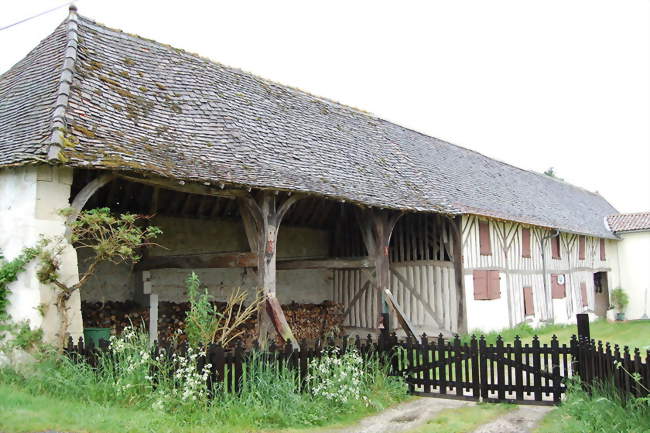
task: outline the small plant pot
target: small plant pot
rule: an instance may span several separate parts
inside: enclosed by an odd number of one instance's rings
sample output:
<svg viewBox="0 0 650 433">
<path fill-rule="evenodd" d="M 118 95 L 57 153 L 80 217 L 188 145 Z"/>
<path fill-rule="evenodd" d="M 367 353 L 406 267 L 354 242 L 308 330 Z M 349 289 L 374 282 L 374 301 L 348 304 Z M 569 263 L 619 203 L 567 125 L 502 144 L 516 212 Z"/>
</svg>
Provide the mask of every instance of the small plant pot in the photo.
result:
<svg viewBox="0 0 650 433">
<path fill-rule="evenodd" d="M 617 313 L 616 314 L 616 321 L 624 321 L 625 319 L 625 313 L 619 313 L 621 312 Z"/>
</svg>

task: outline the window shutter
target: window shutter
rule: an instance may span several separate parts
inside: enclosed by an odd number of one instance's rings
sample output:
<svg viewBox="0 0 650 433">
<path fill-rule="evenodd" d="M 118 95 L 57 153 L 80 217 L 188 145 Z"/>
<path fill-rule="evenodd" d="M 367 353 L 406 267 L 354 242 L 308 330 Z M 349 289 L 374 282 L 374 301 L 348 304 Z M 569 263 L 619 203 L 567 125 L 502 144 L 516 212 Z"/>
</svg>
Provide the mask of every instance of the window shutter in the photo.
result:
<svg viewBox="0 0 650 433">
<path fill-rule="evenodd" d="M 479 221 L 479 232 L 480 254 L 483 255 L 492 255 L 491 247 L 489 225 L 489 221 Z"/>
<path fill-rule="evenodd" d="M 587 287 L 587 286 L 586 282 L 581 282 L 580 285 L 581 294 L 582 302 L 582 306 L 584 307 L 588 306 Z"/>
<path fill-rule="evenodd" d="M 477 300 L 483 300 L 488 299 L 488 280 L 487 271 L 478 270 L 473 271 L 474 299 Z"/>
<path fill-rule="evenodd" d="M 522 230 L 522 257 L 525 258 L 530 258 L 531 256 L 531 234 L 530 229 L 524 228 Z"/>
<path fill-rule="evenodd" d="M 487 295 L 488 295 L 487 299 L 500 299 L 500 280 L 499 271 L 493 270 L 489 270 L 491 271 L 487 271 L 488 275 L 488 291 Z"/>
<path fill-rule="evenodd" d="M 525 316 L 535 315 L 534 309 L 533 288 L 529 286 L 523 287 L 524 306 L 524 310 Z"/>
<path fill-rule="evenodd" d="M 551 239 L 551 243 L 552 257 L 554 259 L 560 259 L 560 235 L 557 236 Z"/>
<path fill-rule="evenodd" d="M 579 249 L 578 247 L 579 260 L 584 260 L 585 258 L 586 242 L 586 238 L 584 235 L 580 235 L 579 238 Z"/>
<path fill-rule="evenodd" d="M 565 290 L 565 284 L 560 284 L 558 283 L 558 279 L 559 275 L 557 274 L 552 274 L 551 277 L 551 281 L 552 299 L 562 299 L 566 297 Z"/>
<path fill-rule="evenodd" d="M 600 260 L 605 262 L 606 258 L 605 243 L 605 239 L 601 238 L 600 241 Z"/>
</svg>

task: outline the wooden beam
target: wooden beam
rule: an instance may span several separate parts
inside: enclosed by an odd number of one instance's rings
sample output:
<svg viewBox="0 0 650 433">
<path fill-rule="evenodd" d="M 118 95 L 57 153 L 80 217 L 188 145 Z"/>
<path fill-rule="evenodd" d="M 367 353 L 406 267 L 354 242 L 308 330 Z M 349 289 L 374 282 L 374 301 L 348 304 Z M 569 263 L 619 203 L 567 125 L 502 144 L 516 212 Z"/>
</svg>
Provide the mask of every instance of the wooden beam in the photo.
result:
<svg viewBox="0 0 650 433">
<path fill-rule="evenodd" d="M 267 308 L 258 310 L 258 340 L 261 348 L 265 348 L 269 338 L 274 332 L 285 341 L 291 340 L 293 347 L 299 348 L 276 297 L 277 236 L 282 219 L 291 206 L 304 196 L 300 194 L 290 195 L 282 200 L 280 196 L 271 191 L 259 191 L 254 195 L 249 193 L 239 197 L 237 201 L 245 223 L 246 232 L 250 247 L 256 249 L 258 290 L 262 291 Z"/>
<path fill-rule="evenodd" d="M 223 253 L 184 255 L 156 256 L 150 256 L 137 263 L 134 268 L 136 271 L 141 270 L 168 269 L 176 268 L 179 269 L 197 269 L 220 268 L 232 268 L 253 267 L 257 266 L 257 255 L 251 252 L 237 252 L 235 253 Z"/>
<path fill-rule="evenodd" d="M 107 173 L 99 176 L 84 186 L 77 194 L 73 200 L 71 206 L 70 205 L 71 210 L 66 219 L 66 228 L 64 236 L 69 242 L 72 234 L 72 229 L 70 225 L 77 219 L 81 211 L 87 202 L 94 193 L 101 188 L 106 185 L 114 179 L 115 175 L 111 173 Z"/>
<path fill-rule="evenodd" d="M 183 255 L 155 256 L 147 257 L 135 265 L 135 270 L 169 269 L 173 268 L 188 269 L 231 268 L 257 268 L 257 255 L 253 252 L 229 252 L 227 253 L 207 253 Z M 327 258 L 323 259 L 286 259 L 277 261 L 276 269 L 283 270 L 316 269 L 359 269 L 374 268 L 374 262 L 369 258 Z"/>
<path fill-rule="evenodd" d="M 368 257 L 363 258 L 339 258 L 317 259 L 279 259 L 277 262 L 277 269 L 281 270 L 304 269 L 357 269 L 374 268 L 375 265 L 373 260 Z"/>
<path fill-rule="evenodd" d="M 159 177 L 149 177 L 145 178 L 127 175 L 119 174 L 119 177 L 129 181 L 159 187 L 165 189 L 186 193 L 219 197 L 229 198 L 231 199 L 245 195 L 247 191 L 232 189 L 222 189 L 203 185 L 195 183 L 189 183 L 182 181 L 175 181 Z"/>
<path fill-rule="evenodd" d="M 400 324 L 406 333 L 417 342 L 418 340 L 415 329 L 410 323 L 407 318 L 405 314 L 390 291 L 389 289 L 384 289 L 385 297 L 387 302 L 392 308 L 396 314 L 398 320 Z"/>
<path fill-rule="evenodd" d="M 457 334 L 463 334 L 467 333 L 467 316 L 465 298 L 464 276 L 463 271 L 464 267 L 463 262 L 462 216 L 456 216 L 455 218 L 449 217 L 448 222 L 451 228 L 453 248 L 453 255 L 452 259 L 454 266 L 454 273 L 456 289 L 456 296 L 458 309 L 457 318 Z"/>
</svg>

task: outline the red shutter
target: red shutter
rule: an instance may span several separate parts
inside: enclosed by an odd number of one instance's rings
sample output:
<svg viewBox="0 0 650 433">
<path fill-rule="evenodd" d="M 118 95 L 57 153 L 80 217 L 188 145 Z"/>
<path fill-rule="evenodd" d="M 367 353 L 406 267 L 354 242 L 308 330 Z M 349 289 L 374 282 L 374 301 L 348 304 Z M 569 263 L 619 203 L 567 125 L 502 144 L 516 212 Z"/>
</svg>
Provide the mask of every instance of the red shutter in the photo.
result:
<svg viewBox="0 0 650 433">
<path fill-rule="evenodd" d="M 479 232 L 480 254 L 483 255 L 492 255 L 491 249 L 490 236 L 489 226 L 489 222 L 485 221 L 479 221 Z"/>
<path fill-rule="evenodd" d="M 523 286 L 524 308 L 525 317 L 526 316 L 534 315 L 534 310 L 533 291 L 532 287 L 528 286 L 524 287 Z"/>
<path fill-rule="evenodd" d="M 560 235 L 557 236 L 551 239 L 551 243 L 552 257 L 554 259 L 560 259 Z"/>
<path fill-rule="evenodd" d="M 477 300 L 483 300 L 488 299 L 488 278 L 487 271 L 475 270 L 473 273 L 474 299 Z"/>
<path fill-rule="evenodd" d="M 581 282 L 580 285 L 581 294 L 582 302 L 582 306 L 584 307 L 588 306 L 587 287 L 587 286 L 586 282 Z"/>
<path fill-rule="evenodd" d="M 526 258 L 530 258 L 531 256 L 531 236 L 530 229 L 524 228 L 522 230 L 522 257 Z"/>
<path fill-rule="evenodd" d="M 555 274 L 551 274 L 551 282 L 552 298 L 555 299 L 562 299 L 566 297 L 565 290 L 565 284 L 560 284 L 558 283 L 558 279 L 559 275 Z"/>
<path fill-rule="evenodd" d="M 580 235 L 579 238 L 579 248 L 578 250 L 579 260 L 584 260 L 585 258 L 586 242 L 586 238 L 584 235 Z"/>
<path fill-rule="evenodd" d="M 605 243 L 605 239 L 601 238 L 600 241 L 600 260 L 605 262 L 606 258 Z"/>
<path fill-rule="evenodd" d="M 499 271 L 493 270 L 488 271 L 488 299 L 496 299 L 500 298 L 500 280 Z"/>
</svg>

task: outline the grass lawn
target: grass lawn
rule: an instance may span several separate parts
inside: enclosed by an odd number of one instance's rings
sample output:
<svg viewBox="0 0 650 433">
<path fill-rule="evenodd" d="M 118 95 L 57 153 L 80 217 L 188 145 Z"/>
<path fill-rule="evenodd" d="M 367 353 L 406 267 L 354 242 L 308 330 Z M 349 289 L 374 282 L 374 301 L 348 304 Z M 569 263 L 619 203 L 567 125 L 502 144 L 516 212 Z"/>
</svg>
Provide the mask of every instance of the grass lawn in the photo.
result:
<svg viewBox="0 0 650 433">
<path fill-rule="evenodd" d="M 479 426 L 495 419 L 516 408 L 517 406 L 510 404 L 494 404 L 486 403 L 451 409 L 446 409 L 440 412 L 425 424 L 415 429 L 410 430 L 406 433 L 467 433 L 473 431 Z"/>
<path fill-rule="evenodd" d="M 0 431 L 6 433 L 16 433 L 42 431 L 89 432 L 96 433 L 141 433 L 145 432 L 168 433 L 287 432 L 305 432 L 313 429 L 296 429 L 262 428 L 252 424 L 250 414 L 242 413 L 225 420 L 210 414 L 185 418 L 152 409 L 130 408 L 112 404 L 102 404 L 84 401 L 52 397 L 46 394 L 34 395 L 21 389 L 17 385 L 0 383 Z M 348 414 L 332 420 L 327 427 L 336 427 L 348 425 L 372 413 L 374 409 L 367 409 Z"/>
<path fill-rule="evenodd" d="M 622 346 L 638 347 L 643 351 L 650 348 L 650 320 L 622 322 L 608 322 L 603 319 L 590 323 L 591 338 Z M 495 343 L 497 335 L 501 334 L 507 344 L 514 341 L 515 335 L 519 335 L 524 343 L 530 343 L 534 335 L 539 335 L 541 343 L 549 344 L 553 335 L 557 335 L 560 344 L 568 344 L 572 335 L 577 333 L 577 327 L 573 325 L 549 325 L 534 329 L 527 325 L 520 325 L 514 328 L 495 332 L 483 333 L 477 330 L 471 332 L 477 335 L 484 334 L 488 343 Z"/>
</svg>

